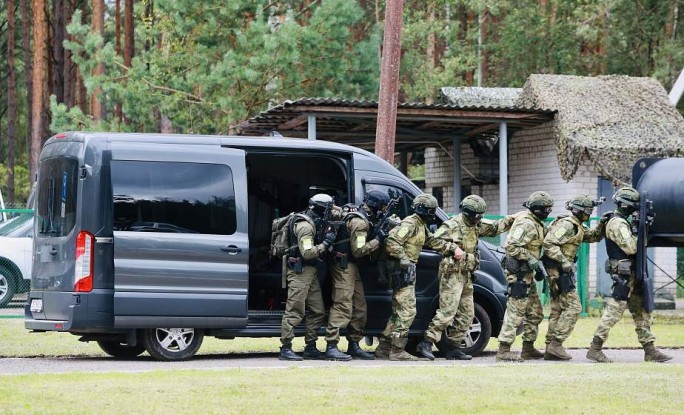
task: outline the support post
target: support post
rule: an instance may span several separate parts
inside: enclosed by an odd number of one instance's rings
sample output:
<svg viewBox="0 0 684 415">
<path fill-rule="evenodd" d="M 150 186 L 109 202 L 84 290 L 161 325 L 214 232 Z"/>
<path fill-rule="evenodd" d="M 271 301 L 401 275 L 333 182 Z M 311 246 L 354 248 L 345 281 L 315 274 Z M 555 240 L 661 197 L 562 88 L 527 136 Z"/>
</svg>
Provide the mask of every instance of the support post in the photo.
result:
<svg viewBox="0 0 684 415">
<path fill-rule="evenodd" d="M 508 156 L 507 149 L 508 151 L 507 122 L 501 122 L 499 128 L 499 176 L 499 195 L 500 215 L 504 216 L 508 214 Z"/>
<path fill-rule="evenodd" d="M 308 125 L 308 139 L 311 140 L 315 140 L 317 139 L 316 132 L 316 118 L 315 114 L 309 114 L 307 115 Z"/>
<path fill-rule="evenodd" d="M 461 142 L 460 137 L 455 137 L 457 138 L 452 139 L 452 143 L 453 147 L 452 151 L 453 157 L 453 208 L 451 209 L 454 214 L 460 212 L 459 205 L 462 198 L 461 189 L 462 188 L 461 184 L 462 180 L 461 173 L 461 148 L 460 144 Z"/>
</svg>

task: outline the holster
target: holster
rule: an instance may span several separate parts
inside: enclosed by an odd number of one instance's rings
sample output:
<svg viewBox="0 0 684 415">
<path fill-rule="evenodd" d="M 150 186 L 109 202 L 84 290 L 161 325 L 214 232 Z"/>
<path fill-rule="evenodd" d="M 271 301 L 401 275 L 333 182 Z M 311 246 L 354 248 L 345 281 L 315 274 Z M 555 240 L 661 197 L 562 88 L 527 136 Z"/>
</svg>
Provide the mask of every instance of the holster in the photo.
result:
<svg viewBox="0 0 684 415">
<path fill-rule="evenodd" d="M 626 301 L 629 299 L 630 289 L 628 283 L 629 277 L 618 275 L 612 275 L 611 277 L 613 280 L 612 293 L 612 297 L 617 301 Z"/>
<path fill-rule="evenodd" d="M 519 274 L 517 280 L 509 285 L 509 293 L 511 298 L 519 299 L 528 297 L 528 286 Z"/>
<path fill-rule="evenodd" d="M 515 274 L 519 276 L 520 274 L 524 275 L 531 271 L 528 264 L 526 260 L 519 260 L 512 256 L 506 255 L 502 260 L 501 264 L 504 269 L 510 274 Z"/>
<path fill-rule="evenodd" d="M 561 271 L 562 267 L 561 263 L 557 261 L 552 259 L 545 255 L 542 255 L 541 260 L 547 270 L 550 269 L 555 269 Z"/>
<path fill-rule="evenodd" d="M 287 257 L 287 264 L 289 268 L 293 270 L 296 274 L 301 274 L 303 270 L 303 259 L 300 257 Z"/>
<path fill-rule="evenodd" d="M 348 259 L 348 254 L 340 252 L 334 252 L 334 256 L 333 257 L 336 265 L 337 264 L 341 269 L 345 269 L 348 267 L 349 257 Z"/>
<path fill-rule="evenodd" d="M 629 276 L 633 275 L 633 261 L 630 259 L 623 259 L 619 260 L 615 259 L 607 259 L 605 265 L 605 271 L 612 276 L 612 275 Z"/>
<path fill-rule="evenodd" d="M 567 272 L 561 272 L 559 276 L 558 281 L 559 294 L 563 294 L 574 290 L 576 286 L 575 279 L 575 275 L 571 273 Z"/>
</svg>

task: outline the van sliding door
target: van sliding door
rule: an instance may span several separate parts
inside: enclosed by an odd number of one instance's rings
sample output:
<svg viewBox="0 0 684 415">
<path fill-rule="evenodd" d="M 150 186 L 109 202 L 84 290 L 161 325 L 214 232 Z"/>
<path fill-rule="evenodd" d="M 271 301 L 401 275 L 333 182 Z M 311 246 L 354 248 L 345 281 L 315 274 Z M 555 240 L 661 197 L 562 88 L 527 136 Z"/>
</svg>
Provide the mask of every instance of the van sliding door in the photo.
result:
<svg viewBox="0 0 684 415">
<path fill-rule="evenodd" d="M 114 311 L 116 327 L 127 328 L 155 327 L 232 328 L 245 327 L 247 319 L 248 259 L 246 169 L 244 151 L 211 146 L 140 144 L 112 144 L 111 176 L 113 199 L 113 210 L 115 285 Z"/>
</svg>

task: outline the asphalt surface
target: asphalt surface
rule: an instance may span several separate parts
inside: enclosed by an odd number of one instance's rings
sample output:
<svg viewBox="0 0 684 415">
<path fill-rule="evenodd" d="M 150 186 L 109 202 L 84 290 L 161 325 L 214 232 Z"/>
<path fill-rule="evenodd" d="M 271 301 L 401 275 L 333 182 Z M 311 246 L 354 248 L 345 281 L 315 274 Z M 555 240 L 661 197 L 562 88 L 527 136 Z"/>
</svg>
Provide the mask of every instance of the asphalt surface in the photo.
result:
<svg viewBox="0 0 684 415">
<path fill-rule="evenodd" d="M 353 360 L 349 362 L 316 361 L 286 362 L 277 360 L 277 353 L 226 354 L 220 355 L 197 355 L 192 360 L 183 362 L 158 362 L 147 355 L 131 360 L 120 360 L 103 357 L 20 358 L 0 358 L 0 375 L 65 373 L 76 372 L 96 373 L 101 372 L 143 372 L 163 370 L 216 370 L 239 369 L 281 369 L 293 367 L 304 368 L 313 368 L 338 366 L 349 367 L 428 366 L 446 367 L 491 366 L 511 364 L 531 365 L 596 364 L 585 358 L 586 349 L 572 349 L 568 351 L 573 357 L 572 361 L 564 362 L 539 360 L 527 361 L 523 363 L 505 363 L 495 362 L 495 352 L 488 352 L 469 361 L 449 361 L 439 358 L 434 361 L 406 362 L 392 362 L 385 360 L 375 360 L 371 361 Z M 634 364 L 643 363 L 643 351 L 639 349 L 606 349 L 605 353 L 617 363 Z M 661 349 L 674 358 L 666 364 L 684 365 L 684 349 Z"/>
</svg>

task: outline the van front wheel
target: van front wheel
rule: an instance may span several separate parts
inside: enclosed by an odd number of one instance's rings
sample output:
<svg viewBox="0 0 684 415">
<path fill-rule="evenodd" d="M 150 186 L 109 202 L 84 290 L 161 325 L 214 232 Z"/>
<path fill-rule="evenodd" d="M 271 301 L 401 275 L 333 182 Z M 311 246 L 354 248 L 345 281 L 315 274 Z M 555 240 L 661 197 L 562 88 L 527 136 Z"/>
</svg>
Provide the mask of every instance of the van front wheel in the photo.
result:
<svg viewBox="0 0 684 415">
<path fill-rule="evenodd" d="M 145 346 L 141 344 L 137 344 L 136 346 L 131 346 L 121 343 L 117 341 L 97 341 L 98 346 L 107 354 L 115 358 L 123 359 L 127 359 L 134 358 L 141 354 L 145 351 Z"/>
<path fill-rule="evenodd" d="M 193 357 L 199 349 L 203 341 L 204 333 L 200 330 L 189 328 L 157 328 L 153 329 L 145 329 L 142 336 L 144 347 L 153 358 L 164 361 L 178 361 L 187 360 Z"/>
</svg>

